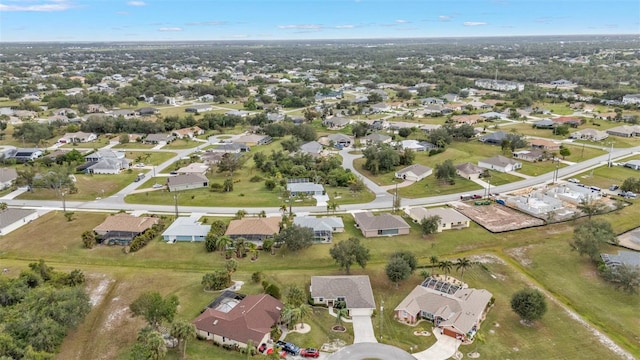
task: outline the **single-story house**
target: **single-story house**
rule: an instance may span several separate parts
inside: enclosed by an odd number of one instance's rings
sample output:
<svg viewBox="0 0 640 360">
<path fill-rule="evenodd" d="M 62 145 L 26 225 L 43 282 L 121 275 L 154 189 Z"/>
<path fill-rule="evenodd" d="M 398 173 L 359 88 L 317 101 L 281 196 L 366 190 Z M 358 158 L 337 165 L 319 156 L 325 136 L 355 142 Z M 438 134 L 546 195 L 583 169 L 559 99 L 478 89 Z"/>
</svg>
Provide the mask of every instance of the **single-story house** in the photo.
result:
<svg viewBox="0 0 640 360">
<path fill-rule="evenodd" d="M 84 167 L 84 171 L 89 174 L 110 174 L 112 175 L 119 174 L 122 170 L 130 168 L 130 160 L 125 158 L 104 158 L 97 161 L 85 164 L 90 166 Z"/>
<path fill-rule="evenodd" d="M 396 172 L 395 175 L 396 178 L 405 180 L 414 181 L 419 181 L 423 179 L 432 174 L 433 170 L 432 168 L 419 164 L 413 164 L 406 167 Z"/>
<path fill-rule="evenodd" d="M 233 142 L 243 144 L 248 146 L 263 145 L 269 144 L 273 140 L 271 136 L 256 134 L 247 134 L 234 139 Z"/>
<path fill-rule="evenodd" d="M 489 112 L 481 114 L 480 115 L 483 120 L 484 118 L 484 121 L 490 121 L 497 120 L 501 119 L 504 115 L 500 113 L 491 111 L 493 112 Z"/>
<path fill-rule="evenodd" d="M 344 225 L 341 217 L 324 217 L 302 216 L 297 217 L 294 217 L 293 224 L 303 227 L 311 228 L 314 232 L 314 237 L 315 241 L 328 243 L 332 241 L 332 236 L 334 232 L 344 232 Z"/>
<path fill-rule="evenodd" d="M 7 209 L 0 211 L 0 235 L 6 235 L 24 225 L 38 218 L 38 214 L 37 210 L 25 209 L 7 208 Z"/>
<path fill-rule="evenodd" d="M 351 146 L 352 140 L 352 138 L 348 136 L 343 134 L 338 133 L 336 134 L 331 134 L 327 136 L 328 140 L 334 144 L 334 147 L 337 147 L 342 148 Z"/>
<path fill-rule="evenodd" d="M 159 111 L 158 109 L 151 107 L 142 107 L 144 108 L 137 109 L 136 112 L 137 113 L 141 116 L 148 116 L 157 114 Z"/>
<path fill-rule="evenodd" d="M 363 310 L 368 311 L 370 315 L 376 307 L 370 282 L 369 275 L 345 275 L 341 276 L 311 276 L 310 294 L 314 305 L 325 305 L 329 307 L 335 306 L 337 302 L 344 302 L 350 314 L 355 310 L 359 310 L 358 313 Z"/>
<path fill-rule="evenodd" d="M 197 173 L 186 173 L 173 176 L 167 177 L 167 187 L 170 192 L 193 189 L 204 188 L 209 186 L 207 177 L 201 174 Z"/>
<path fill-rule="evenodd" d="M 250 151 L 250 147 L 244 144 L 234 142 L 232 143 L 227 143 L 215 145 L 210 149 L 207 149 L 208 152 L 213 152 L 232 153 L 236 153 L 246 152 Z"/>
<path fill-rule="evenodd" d="M 161 133 L 158 133 L 154 134 L 149 134 L 144 138 L 143 143 L 148 144 L 167 144 L 175 140 L 176 138 L 174 135 Z"/>
<path fill-rule="evenodd" d="M 479 175 L 483 173 L 485 169 L 478 166 L 469 162 L 461 164 L 455 166 L 458 175 L 466 179 L 478 179 Z"/>
<path fill-rule="evenodd" d="M 227 228 L 225 235 L 233 239 L 243 238 L 251 242 L 258 243 L 260 246 L 264 240 L 268 238 L 272 238 L 280 232 L 280 223 L 282 219 L 280 216 L 260 218 L 262 217 L 250 218 L 246 217 L 238 220 L 232 220 Z"/>
<path fill-rule="evenodd" d="M 493 157 L 478 161 L 478 166 L 487 169 L 494 170 L 505 173 L 514 171 L 522 168 L 522 163 L 518 161 L 505 157 L 501 155 L 497 155 Z"/>
<path fill-rule="evenodd" d="M 271 330 L 280 320 L 281 312 L 284 306 L 282 302 L 267 294 L 253 295 L 244 296 L 230 291 L 225 291 L 200 314 L 193 322 L 196 328 L 198 336 L 210 340 L 219 345 L 237 346 L 245 349 L 250 341 L 256 346 L 271 341 Z"/>
<path fill-rule="evenodd" d="M 386 144 L 390 143 L 392 138 L 390 136 L 382 134 L 374 133 L 375 134 L 370 134 L 364 137 L 363 140 L 364 140 L 366 145 Z"/>
<path fill-rule="evenodd" d="M 603 131 L 590 128 L 585 128 L 574 132 L 570 135 L 570 139 L 586 140 L 591 141 L 601 141 L 607 138 L 610 135 L 605 131 Z"/>
<path fill-rule="evenodd" d="M 582 121 L 580 118 L 567 116 L 560 116 L 562 117 L 554 118 L 552 120 L 553 122 L 558 125 L 567 125 L 572 127 L 576 127 L 580 125 L 581 125 Z"/>
<path fill-rule="evenodd" d="M 540 129 L 551 129 L 555 127 L 557 125 L 556 124 L 553 120 L 549 119 L 542 119 L 544 120 L 540 120 L 533 123 L 533 127 Z"/>
<path fill-rule="evenodd" d="M 0 168 L 0 190 L 3 190 L 8 188 L 12 186 L 17 178 L 18 178 L 18 174 L 16 169 L 14 168 Z"/>
<path fill-rule="evenodd" d="M 315 157 L 315 156 L 319 156 L 323 149 L 323 145 L 316 141 L 312 141 L 302 144 L 300 147 L 300 152 L 306 153 L 311 155 Z"/>
<path fill-rule="evenodd" d="M 287 183 L 287 189 L 292 196 L 297 196 L 301 194 L 305 194 L 310 196 L 317 195 L 325 195 L 325 191 L 323 185 L 309 182 L 302 182 L 300 183 Z"/>
<path fill-rule="evenodd" d="M 200 154 L 199 156 L 201 161 L 202 161 L 206 164 L 210 165 L 214 165 L 219 164 L 221 160 L 222 160 L 226 153 L 218 152 L 212 152 L 207 150 L 206 152 Z M 234 156 L 236 155 L 238 154 L 234 154 Z"/>
<path fill-rule="evenodd" d="M 108 113 L 114 117 L 119 117 L 121 116 L 127 119 L 134 118 L 137 114 L 135 110 L 127 109 L 116 109 L 111 111 Z"/>
<path fill-rule="evenodd" d="M 72 143 L 84 143 L 94 141 L 97 139 L 97 135 L 94 133 L 88 133 L 79 131 L 72 133 L 65 133 L 64 136 L 59 139 L 58 142 L 63 144 Z"/>
<path fill-rule="evenodd" d="M 507 139 L 507 135 L 508 134 L 503 131 L 498 131 L 482 136 L 479 140 L 484 143 L 496 145 L 501 145 L 504 140 Z"/>
<path fill-rule="evenodd" d="M 199 135 L 203 135 L 205 131 L 197 126 L 193 126 L 193 127 L 174 130 L 173 129 L 172 135 L 176 136 L 178 139 L 182 139 L 186 137 L 192 139 Z"/>
<path fill-rule="evenodd" d="M 212 225 L 205 225 L 197 221 L 197 219 L 192 217 L 178 217 L 162 234 L 164 240 L 169 243 L 173 243 L 177 241 L 188 241 L 192 242 L 199 241 L 205 241 L 207 235 Z"/>
<path fill-rule="evenodd" d="M 206 173 L 209 169 L 209 165 L 203 163 L 199 163 L 195 162 L 197 163 L 192 163 L 184 167 L 180 168 L 175 171 L 179 174 L 196 174 L 205 175 Z"/>
<path fill-rule="evenodd" d="M 475 114 L 471 115 L 457 115 L 452 117 L 451 120 L 455 123 L 459 125 L 465 124 L 469 125 L 473 125 L 476 124 L 482 120 L 482 116 Z"/>
<path fill-rule="evenodd" d="M 125 151 L 116 151 L 109 149 L 100 149 L 85 156 L 85 162 L 96 162 L 105 159 L 125 159 Z"/>
<path fill-rule="evenodd" d="M 409 324 L 414 324 L 420 319 L 425 319 L 433 321 L 435 327 L 440 328 L 443 334 L 459 340 L 465 340 L 473 338 L 478 331 L 486 310 L 492 299 L 492 294 L 485 289 L 462 288 L 458 289 L 452 294 L 438 290 L 443 287 L 438 280 L 429 278 L 421 285 L 416 286 L 413 290 L 394 310 L 396 319 Z"/>
<path fill-rule="evenodd" d="M 158 224 L 160 219 L 156 217 L 138 217 L 123 213 L 119 213 L 107 217 L 100 225 L 96 226 L 93 230 L 99 237 L 102 243 L 109 244 L 127 245 L 131 242 L 133 238 L 143 233 L 157 224 Z"/>
<path fill-rule="evenodd" d="M 640 136 L 640 125 L 635 125 L 631 126 L 627 125 L 623 125 L 606 130 L 607 133 L 614 136 L 627 137 L 629 137 Z"/>
<path fill-rule="evenodd" d="M 438 223 L 438 227 L 437 232 L 441 232 L 445 230 L 466 228 L 470 226 L 470 219 L 453 209 L 449 208 L 430 208 L 416 207 L 408 210 L 407 213 L 415 222 L 420 222 L 422 219 L 434 216 L 438 216 L 440 219 Z"/>
<path fill-rule="evenodd" d="M 353 214 L 357 226 L 365 237 L 387 236 L 402 235 L 409 234 L 410 226 L 399 216 L 386 213 L 375 215 L 370 212 L 358 212 Z"/>
<path fill-rule="evenodd" d="M 10 159 L 15 159 L 19 163 L 23 163 L 34 160 L 44 155 L 42 149 L 32 148 L 17 148 L 11 150 L 10 155 L 6 157 Z"/>
<path fill-rule="evenodd" d="M 341 129 L 345 127 L 351 123 L 351 120 L 346 118 L 340 117 L 333 117 L 331 118 L 325 119 L 322 124 L 328 128 L 333 129 Z"/>
<path fill-rule="evenodd" d="M 640 170 L 640 160 L 630 160 L 624 163 L 624 167 L 630 168 L 634 170 Z"/>
<path fill-rule="evenodd" d="M 211 111 L 213 110 L 213 107 L 209 104 L 196 104 L 198 105 L 193 105 L 189 107 L 185 108 L 185 112 L 194 113 L 198 114 L 201 113 Z"/>
<path fill-rule="evenodd" d="M 530 139 L 529 142 L 532 148 L 537 149 L 549 151 L 556 151 L 560 150 L 560 144 L 557 143 L 553 141 L 542 139 Z"/>
<path fill-rule="evenodd" d="M 225 111 L 225 115 L 230 116 L 236 116 L 242 118 L 243 118 L 247 117 L 250 113 L 250 112 L 242 110 L 231 110 L 226 112 Z"/>
<path fill-rule="evenodd" d="M 418 152 L 421 151 L 428 151 L 436 147 L 432 144 L 427 142 L 409 139 L 410 140 L 403 140 L 399 143 L 402 149 L 405 150 L 409 149 L 410 150 Z"/>
<path fill-rule="evenodd" d="M 535 162 L 545 160 L 547 155 L 543 152 L 545 151 L 535 148 L 531 150 L 526 150 L 514 151 L 512 154 L 513 158 L 530 162 Z"/>
</svg>

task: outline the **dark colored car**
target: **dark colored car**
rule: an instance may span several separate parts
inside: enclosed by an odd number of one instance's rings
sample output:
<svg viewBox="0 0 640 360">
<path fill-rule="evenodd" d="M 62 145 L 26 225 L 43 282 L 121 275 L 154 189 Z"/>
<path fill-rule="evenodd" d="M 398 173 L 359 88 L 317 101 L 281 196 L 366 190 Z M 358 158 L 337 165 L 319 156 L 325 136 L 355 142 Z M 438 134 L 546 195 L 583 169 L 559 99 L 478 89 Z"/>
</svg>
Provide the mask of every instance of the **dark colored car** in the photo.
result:
<svg viewBox="0 0 640 360">
<path fill-rule="evenodd" d="M 282 341 L 277 341 L 276 344 L 279 347 L 283 350 L 292 355 L 298 355 L 300 352 L 300 348 L 297 346 L 291 343 Z"/>
<path fill-rule="evenodd" d="M 314 348 L 306 348 L 302 350 L 301 349 L 300 355 L 303 357 L 318 358 L 320 354 L 318 350 Z"/>
<path fill-rule="evenodd" d="M 258 351 L 261 353 L 265 353 L 263 352 L 267 349 L 267 345 L 266 343 L 262 343 L 258 348 Z"/>
<path fill-rule="evenodd" d="M 481 199 L 482 197 L 482 196 L 475 194 L 473 196 L 472 194 L 472 199 Z"/>
</svg>

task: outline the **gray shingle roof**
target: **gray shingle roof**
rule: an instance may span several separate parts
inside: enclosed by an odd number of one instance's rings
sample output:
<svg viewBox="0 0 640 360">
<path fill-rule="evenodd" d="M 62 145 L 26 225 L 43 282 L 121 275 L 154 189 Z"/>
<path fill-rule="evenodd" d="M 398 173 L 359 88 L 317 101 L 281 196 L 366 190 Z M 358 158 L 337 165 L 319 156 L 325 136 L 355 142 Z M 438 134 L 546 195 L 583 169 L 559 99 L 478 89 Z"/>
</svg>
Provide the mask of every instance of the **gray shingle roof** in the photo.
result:
<svg viewBox="0 0 640 360">
<path fill-rule="evenodd" d="M 343 276 L 311 276 L 311 296 L 315 298 L 320 297 L 327 299 L 336 299 L 339 297 L 345 297 L 346 305 L 348 309 L 363 308 L 371 309 L 376 307 L 370 283 L 369 276 L 365 275 L 356 275 L 350 276 L 347 275 Z"/>
<path fill-rule="evenodd" d="M 411 228 L 400 216 L 384 213 L 377 216 L 370 212 L 361 212 L 352 214 L 356 221 L 363 231 L 383 230 L 392 229 L 398 229 Z"/>
</svg>

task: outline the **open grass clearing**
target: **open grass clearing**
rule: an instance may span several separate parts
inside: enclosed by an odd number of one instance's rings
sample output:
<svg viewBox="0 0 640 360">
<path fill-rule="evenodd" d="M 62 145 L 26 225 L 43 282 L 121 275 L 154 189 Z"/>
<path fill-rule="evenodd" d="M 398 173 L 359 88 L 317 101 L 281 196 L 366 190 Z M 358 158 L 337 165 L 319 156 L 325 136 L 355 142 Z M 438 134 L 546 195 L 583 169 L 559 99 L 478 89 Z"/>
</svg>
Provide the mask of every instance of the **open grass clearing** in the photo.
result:
<svg viewBox="0 0 640 360">
<path fill-rule="evenodd" d="M 532 162 L 522 161 L 523 167 L 517 171 L 520 173 L 531 176 L 537 176 L 545 174 L 556 170 L 556 168 L 562 168 L 568 165 L 558 162 L 548 161 Z"/>
<path fill-rule="evenodd" d="M 578 179 L 584 184 L 592 186 L 597 186 L 604 189 L 608 189 L 613 184 L 622 185 L 625 179 L 631 177 L 640 178 L 640 172 L 623 166 L 613 166 L 609 167 L 604 165 L 594 169 L 578 174 L 574 178 Z"/>
<path fill-rule="evenodd" d="M 182 150 L 187 149 L 194 148 L 201 145 L 205 145 L 208 143 L 204 143 L 199 141 L 192 140 L 188 138 L 185 138 L 181 139 L 177 139 L 168 144 L 164 146 L 163 145 L 163 149 Z"/>
<path fill-rule="evenodd" d="M 99 149 L 110 144 L 111 139 L 104 136 L 100 136 L 97 140 L 90 142 L 71 143 L 61 146 L 61 148 L 66 149 L 72 149 L 76 148 L 87 149 Z"/>
<path fill-rule="evenodd" d="M 563 144 L 563 146 L 569 149 L 571 153 L 569 156 L 566 156 L 565 160 L 573 162 L 578 162 L 596 157 L 604 154 L 608 152 L 600 149 L 596 149 L 579 145 L 567 144 Z"/>
<path fill-rule="evenodd" d="M 157 145 L 152 144 L 148 144 L 134 141 L 135 142 L 124 143 L 120 143 L 114 146 L 113 145 L 113 149 L 150 149 L 156 146 Z"/>
<path fill-rule="evenodd" d="M 148 151 L 125 151 L 125 157 L 132 160 L 135 163 L 139 163 L 143 162 L 148 165 L 154 164 L 158 165 L 176 156 L 176 154 L 172 152 L 168 152 Z"/>
<path fill-rule="evenodd" d="M 77 180 L 75 184 L 78 190 L 76 193 L 67 192 L 65 199 L 69 201 L 87 201 L 94 200 L 98 197 L 108 197 L 119 191 L 134 181 L 140 171 L 132 170 L 130 171 L 124 171 L 118 175 L 78 174 L 74 175 Z M 25 192 L 19 195 L 16 199 L 33 200 L 58 200 L 62 201 L 61 195 L 54 190 L 48 189 L 34 188 L 34 192 Z"/>
<path fill-rule="evenodd" d="M 518 176 L 507 173 L 503 173 L 497 171 L 489 170 L 490 178 L 488 179 L 492 186 L 497 186 L 523 180 L 523 178 Z M 487 181 L 487 178 L 482 180 Z"/>
<path fill-rule="evenodd" d="M 418 198 L 435 196 L 463 192 L 471 192 L 482 189 L 481 186 L 470 180 L 457 176 L 453 185 L 441 183 L 435 176 L 430 176 L 407 187 L 398 188 L 398 193 L 400 197 L 409 198 Z M 394 189 L 388 191 L 394 193 Z"/>
</svg>

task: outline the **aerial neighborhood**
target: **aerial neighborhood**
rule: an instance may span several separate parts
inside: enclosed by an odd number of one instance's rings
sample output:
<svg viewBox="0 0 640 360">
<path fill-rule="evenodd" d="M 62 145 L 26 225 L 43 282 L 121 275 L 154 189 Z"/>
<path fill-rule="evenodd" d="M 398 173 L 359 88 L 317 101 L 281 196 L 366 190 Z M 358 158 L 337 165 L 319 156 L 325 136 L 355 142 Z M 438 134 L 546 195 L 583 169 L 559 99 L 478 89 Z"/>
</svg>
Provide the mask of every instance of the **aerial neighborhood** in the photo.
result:
<svg viewBox="0 0 640 360">
<path fill-rule="evenodd" d="M 519 39 L 499 38 L 451 41 L 363 41 L 291 43 L 165 44 L 34 43 L 30 46 L 0 44 L 0 288 L 1 358 L 207 359 L 284 358 L 350 359 L 346 354 L 388 359 L 535 358 L 581 358 L 640 358 L 638 315 L 640 276 L 640 104 L 640 47 L 636 36 Z M 45 316 L 67 307 L 77 308 L 62 320 Z M 37 298 L 52 299 L 48 305 L 37 305 Z M 30 323 L 54 324 L 43 330 Z"/>
</svg>

